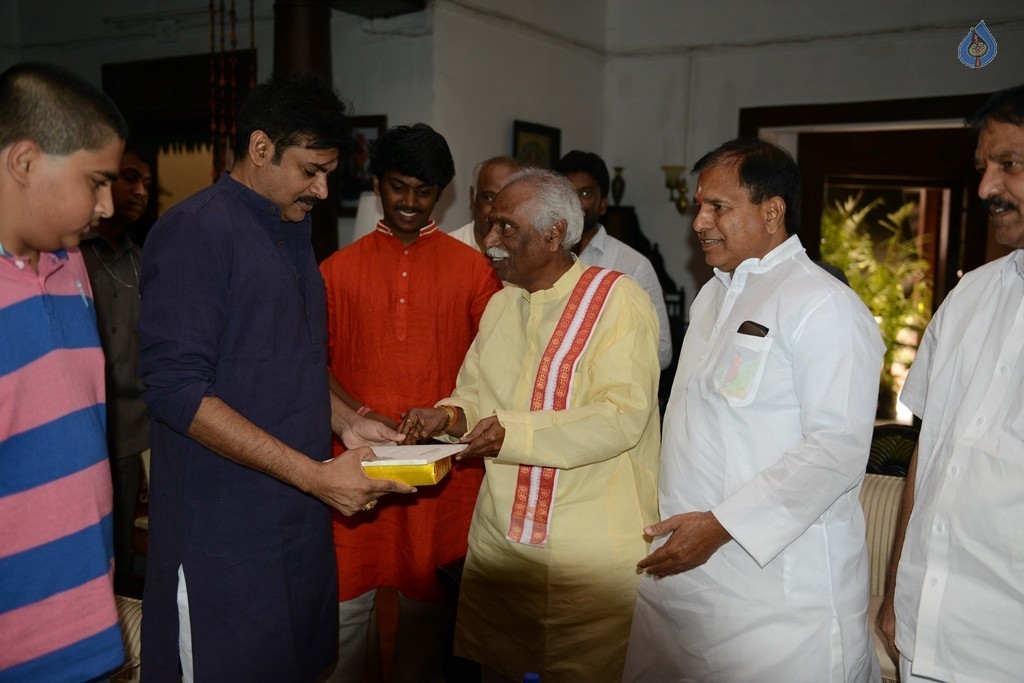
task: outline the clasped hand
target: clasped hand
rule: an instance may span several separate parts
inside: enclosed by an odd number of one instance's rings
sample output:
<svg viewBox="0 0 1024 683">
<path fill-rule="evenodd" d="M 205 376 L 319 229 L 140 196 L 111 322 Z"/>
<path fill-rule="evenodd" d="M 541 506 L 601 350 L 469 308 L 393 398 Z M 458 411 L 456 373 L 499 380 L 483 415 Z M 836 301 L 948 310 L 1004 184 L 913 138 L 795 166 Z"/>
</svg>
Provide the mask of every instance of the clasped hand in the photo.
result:
<svg viewBox="0 0 1024 683">
<path fill-rule="evenodd" d="M 320 500 L 347 516 L 372 508 L 381 497 L 390 493 L 414 493 L 415 488 L 396 481 L 374 479 L 367 476 L 360 463 L 375 457 L 369 445 L 391 445 L 405 441 L 406 436 L 380 422 L 363 417 L 357 417 L 346 425 L 340 436 L 348 450 L 337 458 L 321 464 L 322 468 L 317 474 L 315 487 L 312 491 Z"/>
<path fill-rule="evenodd" d="M 455 456 L 458 461 L 468 457 L 492 457 L 497 456 L 503 444 L 505 431 L 496 416 L 490 416 L 479 421 L 471 431 L 459 439 L 460 443 L 468 444 L 467 448 Z M 399 426 L 399 432 L 417 439 L 424 439 L 441 434 L 448 423 L 449 415 L 447 411 L 441 408 L 412 408 L 404 417 L 403 421 Z M 460 417 L 460 426 L 464 418 Z"/>
<path fill-rule="evenodd" d="M 314 493 L 318 498 L 348 517 L 369 507 L 379 498 L 390 493 L 414 493 L 416 488 L 391 480 L 374 479 L 367 476 L 360 463 L 374 457 L 372 450 L 366 446 L 348 450 L 336 458 L 322 463 Z"/>
</svg>

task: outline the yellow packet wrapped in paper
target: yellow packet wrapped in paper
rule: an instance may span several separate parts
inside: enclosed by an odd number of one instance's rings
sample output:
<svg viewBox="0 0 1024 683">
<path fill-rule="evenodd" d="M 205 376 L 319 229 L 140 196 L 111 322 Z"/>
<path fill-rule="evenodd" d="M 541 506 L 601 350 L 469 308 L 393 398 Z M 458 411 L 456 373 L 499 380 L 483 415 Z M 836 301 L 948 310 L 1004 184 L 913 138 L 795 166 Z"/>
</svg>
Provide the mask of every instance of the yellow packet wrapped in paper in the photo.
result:
<svg viewBox="0 0 1024 683">
<path fill-rule="evenodd" d="M 362 465 L 366 474 L 371 478 L 395 480 L 413 486 L 437 484 L 451 469 L 451 456 L 466 448 L 466 444 L 433 444 L 371 447 L 377 459 L 362 461 Z"/>
</svg>

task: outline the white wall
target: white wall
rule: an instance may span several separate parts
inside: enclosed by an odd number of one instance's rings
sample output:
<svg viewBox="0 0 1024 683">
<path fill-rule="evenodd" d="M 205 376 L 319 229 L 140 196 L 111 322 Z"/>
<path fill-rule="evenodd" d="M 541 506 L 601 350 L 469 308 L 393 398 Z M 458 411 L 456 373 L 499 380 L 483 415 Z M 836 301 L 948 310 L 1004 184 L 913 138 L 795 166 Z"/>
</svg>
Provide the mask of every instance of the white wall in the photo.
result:
<svg viewBox="0 0 1024 683">
<path fill-rule="evenodd" d="M 390 126 L 425 121 L 446 137 L 455 159 L 456 176 L 434 214 L 446 231 L 460 226 L 470 219 L 468 192 L 474 165 L 487 157 L 511 153 L 513 120 L 523 120 L 555 127 L 562 130 L 562 148 L 598 149 L 602 139 L 604 76 L 604 58 L 599 48 L 604 32 L 604 9 L 589 0 L 566 0 L 556 3 L 534 0 L 517 3 L 515 16 L 507 14 L 508 4 L 494 0 L 437 0 L 428 11 L 391 19 L 372 20 L 336 13 L 332 21 L 334 76 L 340 93 L 356 114 L 386 114 Z M 348 243 L 353 221 L 343 219 L 340 229 L 340 243 Z"/>
<path fill-rule="evenodd" d="M 585 12 L 595 4 L 582 0 L 556 3 L 536 0 L 515 4 L 524 18 L 516 19 L 451 2 L 438 2 L 436 11 L 435 56 L 435 127 L 448 139 L 456 164 L 456 179 L 448 193 L 453 202 L 445 214 L 442 226 L 449 230 L 470 221 L 468 188 L 472 181 L 472 169 L 479 161 L 500 154 L 511 154 L 513 122 L 518 119 L 561 129 L 561 152 L 574 148 L 597 149 L 602 139 L 604 76 L 604 56 L 574 40 L 549 34 L 544 26 L 571 26 L 599 38 L 603 27 L 603 12 Z M 508 3 L 480 2 L 475 4 L 505 7 Z M 589 17 L 587 22 L 569 21 L 578 16 Z"/>
<path fill-rule="evenodd" d="M 434 96 L 434 44 L 433 11 L 429 11 L 388 19 L 372 20 L 336 12 L 332 16 L 332 71 L 339 94 L 354 115 L 387 115 L 389 126 L 421 122 L 432 123 Z"/>
<path fill-rule="evenodd" d="M 429 11 L 387 19 L 367 19 L 337 12 L 332 13 L 332 73 L 339 95 L 347 104 L 351 115 L 386 115 L 389 126 L 422 122 L 433 125 L 434 81 L 434 58 L 433 11 Z M 340 218 L 338 232 L 338 244 L 343 247 L 353 240 L 355 218 Z"/>
</svg>

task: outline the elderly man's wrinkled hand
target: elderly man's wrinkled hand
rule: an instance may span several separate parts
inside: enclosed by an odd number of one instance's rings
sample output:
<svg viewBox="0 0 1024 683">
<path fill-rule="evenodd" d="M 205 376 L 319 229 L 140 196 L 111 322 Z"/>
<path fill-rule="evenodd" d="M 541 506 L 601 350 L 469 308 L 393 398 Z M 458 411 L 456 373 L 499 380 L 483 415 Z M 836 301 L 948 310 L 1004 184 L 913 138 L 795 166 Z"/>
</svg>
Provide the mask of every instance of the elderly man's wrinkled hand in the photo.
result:
<svg viewBox="0 0 1024 683">
<path fill-rule="evenodd" d="M 671 534 L 665 544 L 637 563 L 637 570 L 659 578 L 684 572 L 702 565 L 723 545 L 731 539 L 730 535 L 718 521 L 711 512 L 690 512 L 673 516 L 644 529 L 644 533 L 652 538 Z"/>
<path fill-rule="evenodd" d="M 414 493 L 417 489 L 397 481 L 373 479 L 366 475 L 360 462 L 374 458 L 372 450 L 368 448 L 356 448 L 345 452 L 335 459 L 322 463 L 317 473 L 317 480 L 310 492 L 322 501 L 342 514 L 348 516 L 372 509 L 379 498 L 390 493 Z"/>
<path fill-rule="evenodd" d="M 502 447 L 505 435 L 505 430 L 496 416 L 490 416 L 479 421 L 471 431 L 460 439 L 460 443 L 468 444 L 467 448 L 459 453 L 455 458 L 459 460 L 469 457 L 496 457 Z"/>
</svg>

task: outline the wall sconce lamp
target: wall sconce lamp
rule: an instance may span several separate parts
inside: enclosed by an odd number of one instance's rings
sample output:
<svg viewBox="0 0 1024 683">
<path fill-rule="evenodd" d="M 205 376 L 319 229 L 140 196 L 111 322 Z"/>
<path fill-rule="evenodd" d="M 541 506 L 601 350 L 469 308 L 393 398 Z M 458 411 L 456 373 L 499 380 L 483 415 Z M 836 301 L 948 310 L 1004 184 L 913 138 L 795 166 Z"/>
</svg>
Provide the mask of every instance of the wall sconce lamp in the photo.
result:
<svg viewBox="0 0 1024 683">
<path fill-rule="evenodd" d="M 689 192 L 684 174 L 683 173 L 687 167 L 680 165 L 664 165 L 661 167 L 665 175 L 665 187 L 670 190 L 670 202 L 674 204 L 677 210 L 680 214 L 684 214 L 689 207 L 690 203 L 688 196 Z"/>
</svg>

